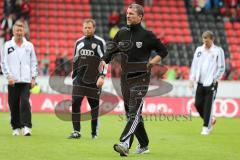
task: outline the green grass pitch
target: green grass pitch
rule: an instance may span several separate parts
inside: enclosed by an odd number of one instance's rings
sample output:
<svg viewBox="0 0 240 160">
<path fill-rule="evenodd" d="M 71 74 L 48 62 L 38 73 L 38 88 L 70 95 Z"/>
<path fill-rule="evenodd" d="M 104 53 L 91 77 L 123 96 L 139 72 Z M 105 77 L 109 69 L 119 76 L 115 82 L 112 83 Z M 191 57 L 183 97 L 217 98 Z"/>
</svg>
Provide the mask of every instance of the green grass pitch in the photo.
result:
<svg viewBox="0 0 240 160">
<path fill-rule="evenodd" d="M 82 122 L 82 138 L 77 140 L 70 140 L 66 138 L 72 130 L 71 122 L 64 122 L 56 118 L 54 114 L 33 114 L 33 135 L 30 137 L 19 136 L 15 137 L 11 135 L 11 131 L 9 123 L 9 113 L 0 113 L 0 159 L 3 160 L 85 160 L 113 160 L 122 159 L 113 149 L 113 144 L 118 142 L 119 137 L 125 124 L 121 117 L 117 115 L 107 116 L 100 117 L 99 134 L 98 139 L 92 141 L 90 134 L 90 121 Z M 169 120 L 171 121 L 160 119 L 155 120 L 146 119 L 145 124 L 150 140 L 150 154 L 138 155 L 134 154 L 137 143 L 136 137 L 134 143 L 129 155 L 126 159 L 133 160 L 240 160 L 240 118 L 231 119 L 219 118 L 212 134 L 208 136 L 201 136 L 200 134 L 202 121 L 198 118 L 190 119 L 183 119 L 179 121 L 175 120 Z"/>
</svg>

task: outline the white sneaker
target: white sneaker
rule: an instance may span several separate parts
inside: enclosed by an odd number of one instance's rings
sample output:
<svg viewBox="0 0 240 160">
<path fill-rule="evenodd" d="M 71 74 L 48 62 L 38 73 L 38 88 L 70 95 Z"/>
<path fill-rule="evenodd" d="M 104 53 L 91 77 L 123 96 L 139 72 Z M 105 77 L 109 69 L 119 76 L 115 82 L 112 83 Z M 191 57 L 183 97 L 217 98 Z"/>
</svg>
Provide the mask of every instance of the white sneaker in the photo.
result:
<svg viewBox="0 0 240 160">
<path fill-rule="evenodd" d="M 16 129 L 14 129 L 12 133 L 13 136 L 19 136 L 20 134 L 20 129 L 18 128 Z"/>
<path fill-rule="evenodd" d="M 150 152 L 149 148 L 147 147 L 149 146 L 143 147 L 141 147 L 139 143 L 138 145 L 135 152 L 137 154 L 146 154 Z"/>
<path fill-rule="evenodd" d="M 209 135 L 210 131 L 208 128 L 209 127 L 203 127 L 201 133 L 201 135 Z"/>
<path fill-rule="evenodd" d="M 25 126 L 23 129 L 23 135 L 26 136 L 31 136 L 31 129 Z"/>
</svg>

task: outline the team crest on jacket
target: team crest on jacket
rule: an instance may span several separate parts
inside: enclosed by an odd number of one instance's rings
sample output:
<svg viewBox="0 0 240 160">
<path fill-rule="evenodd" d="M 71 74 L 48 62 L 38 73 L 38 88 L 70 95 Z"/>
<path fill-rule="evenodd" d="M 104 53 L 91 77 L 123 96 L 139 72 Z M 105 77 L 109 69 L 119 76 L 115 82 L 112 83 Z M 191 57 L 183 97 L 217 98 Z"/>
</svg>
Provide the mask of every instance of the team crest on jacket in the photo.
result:
<svg viewBox="0 0 240 160">
<path fill-rule="evenodd" d="M 92 43 L 91 47 L 93 48 L 91 49 L 95 49 L 97 46 L 97 44 L 96 43 Z"/>
<path fill-rule="evenodd" d="M 11 47 L 9 48 L 8 49 L 8 54 L 9 54 L 15 50 L 13 49 L 15 48 Z"/>
<path fill-rule="evenodd" d="M 200 57 L 202 53 L 200 52 L 198 52 L 197 55 L 197 57 Z"/>
<path fill-rule="evenodd" d="M 136 42 L 136 46 L 137 48 L 141 48 L 142 46 L 142 42 Z"/>
</svg>

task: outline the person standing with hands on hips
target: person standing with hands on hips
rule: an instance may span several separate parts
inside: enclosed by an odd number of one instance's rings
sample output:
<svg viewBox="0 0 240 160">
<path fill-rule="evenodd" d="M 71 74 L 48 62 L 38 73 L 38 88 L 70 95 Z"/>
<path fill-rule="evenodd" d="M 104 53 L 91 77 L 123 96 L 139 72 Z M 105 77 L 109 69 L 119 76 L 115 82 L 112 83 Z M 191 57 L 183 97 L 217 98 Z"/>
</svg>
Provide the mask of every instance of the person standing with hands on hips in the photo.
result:
<svg viewBox="0 0 240 160">
<path fill-rule="evenodd" d="M 218 85 L 218 81 L 220 80 L 224 73 L 225 69 L 225 63 L 224 52 L 222 48 L 214 45 L 214 36 L 213 32 L 209 31 L 205 31 L 202 36 L 203 45 L 198 47 L 195 52 L 191 67 L 190 74 L 190 88 L 193 89 L 195 81 L 197 83 L 197 87 L 195 97 L 195 105 L 198 112 L 203 120 L 203 127 L 201 133 L 203 135 L 208 135 L 212 131 L 213 127 L 217 120 L 213 116 L 213 107 L 212 107 L 216 94 Z"/>
<path fill-rule="evenodd" d="M 138 4 L 131 4 L 128 8 L 126 13 L 127 17 L 127 27 L 123 27 L 116 35 L 111 43 L 107 43 L 107 49 L 106 54 L 107 55 L 103 56 L 101 64 L 104 66 L 111 61 L 111 60 L 116 54 L 120 54 L 122 56 L 121 65 L 122 70 L 121 81 L 121 89 L 123 97 L 125 110 L 127 118 L 127 123 L 124 129 L 120 138 L 120 143 L 113 145 L 114 150 L 120 154 L 120 156 L 128 156 L 129 150 L 132 144 L 134 135 L 137 137 L 139 144 L 136 151 L 136 155 L 137 154 L 149 153 L 148 143 L 149 145 L 149 140 L 144 125 L 142 115 L 143 99 L 146 94 L 148 90 L 150 79 L 150 71 L 152 66 L 160 62 L 168 53 L 167 49 L 157 37 L 150 31 L 144 29 L 141 25 L 141 21 L 143 20 L 144 10 L 142 6 Z M 97 82 L 97 86 L 100 87 L 103 85 L 103 78 L 99 77 Z M 150 60 L 151 51 L 155 51 L 157 54 Z"/>
<path fill-rule="evenodd" d="M 7 41 L 4 45 L 2 52 L 1 65 L 4 76 L 8 79 L 8 101 L 10 109 L 11 119 L 11 125 L 13 130 L 12 135 L 16 136 L 20 135 L 21 128 L 24 136 L 30 136 L 31 134 L 32 123 L 31 120 L 32 115 L 31 114 L 31 107 L 29 101 L 30 94 L 30 90 L 35 84 L 35 80 L 38 74 L 37 69 L 37 60 L 33 44 L 25 39 L 24 34 L 25 26 L 21 21 L 16 21 L 13 27 L 13 36 L 11 40 Z"/>
</svg>

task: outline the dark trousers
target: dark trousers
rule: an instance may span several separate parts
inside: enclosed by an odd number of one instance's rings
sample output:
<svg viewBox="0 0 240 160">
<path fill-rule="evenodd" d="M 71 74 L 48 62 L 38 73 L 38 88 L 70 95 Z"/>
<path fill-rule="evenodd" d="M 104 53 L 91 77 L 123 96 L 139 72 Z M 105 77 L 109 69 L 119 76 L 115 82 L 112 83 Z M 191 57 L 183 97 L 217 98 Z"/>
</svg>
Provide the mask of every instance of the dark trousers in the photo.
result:
<svg viewBox="0 0 240 160">
<path fill-rule="evenodd" d="M 30 92 L 31 85 L 28 83 L 17 83 L 13 86 L 9 86 L 8 84 L 8 101 L 10 110 L 11 118 L 11 122 L 12 129 L 14 129 L 21 128 L 25 126 L 30 128 L 32 127 L 31 116 L 31 107 L 29 102 Z"/>
<path fill-rule="evenodd" d="M 211 117 L 213 116 L 212 113 L 212 107 L 214 100 L 216 96 L 217 88 L 218 84 L 217 83 L 207 87 L 204 87 L 202 84 L 198 83 L 198 84 L 195 97 L 195 105 L 197 110 L 200 115 L 200 116 L 204 121 L 203 126 L 210 128 L 211 126 Z"/>
<path fill-rule="evenodd" d="M 91 130 L 92 130 L 91 134 L 93 135 L 97 135 L 98 118 L 99 114 L 99 93 L 97 92 L 98 90 L 96 87 L 96 85 L 90 85 L 88 90 L 87 88 L 86 91 L 79 89 L 82 91 L 80 91 L 77 89 L 73 88 L 72 103 L 72 119 L 73 129 L 80 132 L 81 128 L 81 123 L 80 125 L 81 117 L 81 107 L 82 101 L 85 95 L 87 97 L 89 104 L 91 108 L 91 117 L 89 117 L 88 118 L 89 114 L 83 116 L 88 116 L 83 118 L 86 119 L 91 119 Z M 94 96 L 89 97 L 90 93 L 88 95 L 88 92 L 91 92 L 91 94 L 93 93 L 93 95 Z M 96 90 L 96 94 L 95 94 L 92 92 L 95 92 Z"/>
<path fill-rule="evenodd" d="M 143 74 L 143 75 L 136 77 L 127 79 L 124 77 L 122 77 L 121 84 L 121 86 L 126 114 L 128 120 L 126 125 L 122 133 L 120 138 L 120 142 L 125 142 L 129 137 L 130 139 L 129 148 L 131 147 L 133 140 L 134 135 L 135 135 L 139 142 L 141 147 L 145 147 L 148 146 L 149 141 L 144 125 L 143 119 L 141 113 L 142 113 L 143 101 L 143 97 L 147 94 L 150 78 L 149 74 Z"/>
</svg>

